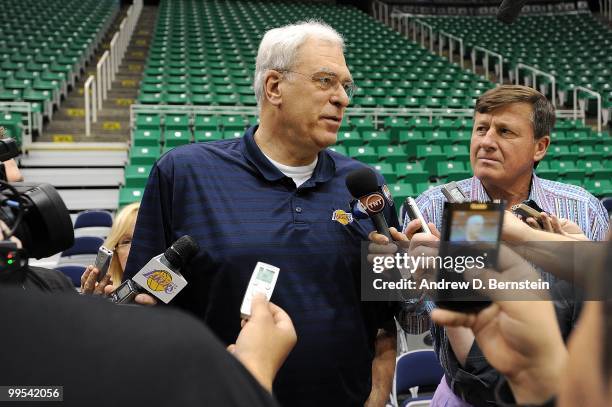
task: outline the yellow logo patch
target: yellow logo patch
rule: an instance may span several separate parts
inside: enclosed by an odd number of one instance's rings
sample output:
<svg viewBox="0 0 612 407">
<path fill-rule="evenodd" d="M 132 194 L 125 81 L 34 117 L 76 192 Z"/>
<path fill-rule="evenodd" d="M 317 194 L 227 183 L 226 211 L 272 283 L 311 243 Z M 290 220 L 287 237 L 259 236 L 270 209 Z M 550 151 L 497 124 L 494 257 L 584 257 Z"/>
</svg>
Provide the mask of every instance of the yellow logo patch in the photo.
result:
<svg viewBox="0 0 612 407">
<path fill-rule="evenodd" d="M 343 225 L 346 225 L 352 222 L 353 222 L 353 215 L 344 211 L 339 209 L 334 211 L 332 216 L 332 220 L 338 222 Z"/>
</svg>

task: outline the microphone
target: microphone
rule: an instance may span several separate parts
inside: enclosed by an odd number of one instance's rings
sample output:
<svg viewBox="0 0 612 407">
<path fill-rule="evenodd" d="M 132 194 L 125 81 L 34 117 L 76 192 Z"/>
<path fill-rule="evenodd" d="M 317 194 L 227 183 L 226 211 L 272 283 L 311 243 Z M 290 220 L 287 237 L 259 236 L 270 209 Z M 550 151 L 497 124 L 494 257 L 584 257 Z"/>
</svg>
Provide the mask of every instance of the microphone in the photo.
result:
<svg viewBox="0 0 612 407">
<path fill-rule="evenodd" d="M 364 167 L 353 171 L 348 174 L 346 180 L 346 184 L 347 188 L 353 197 L 362 205 L 359 207 L 364 209 L 372 221 L 377 232 L 387 237 L 391 243 L 392 240 L 387 222 L 382 212 L 387 204 L 386 196 L 380 190 L 375 172 L 370 167 Z"/>
<path fill-rule="evenodd" d="M 124 304 L 133 302 L 135 296 L 141 292 L 147 292 L 166 304 L 170 302 L 188 283 L 179 271 L 187 265 L 199 250 L 199 245 L 192 237 L 185 235 L 174 242 L 164 253 L 154 257 L 131 279 L 125 281 L 109 296 L 112 302 L 120 304 Z"/>
<path fill-rule="evenodd" d="M 19 149 L 15 140 L 11 138 L 7 138 L 5 139 L 0 139 L 0 162 L 7 161 L 18 156 L 19 154 Z"/>
<path fill-rule="evenodd" d="M 497 19 L 502 22 L 508 24 L 512 24 L 518 17 L 523 7 L 527 0 L 503 0 L 499 7 L 497 15 Z"/>
</svg>

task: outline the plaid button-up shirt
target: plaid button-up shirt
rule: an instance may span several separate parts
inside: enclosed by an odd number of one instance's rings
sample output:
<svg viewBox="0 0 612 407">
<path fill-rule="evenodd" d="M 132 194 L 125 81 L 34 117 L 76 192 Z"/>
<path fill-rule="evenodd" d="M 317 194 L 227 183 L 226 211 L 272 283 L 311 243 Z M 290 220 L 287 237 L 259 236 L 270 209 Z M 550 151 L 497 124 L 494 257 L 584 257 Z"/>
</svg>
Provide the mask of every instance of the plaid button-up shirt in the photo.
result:
<svg viewBox="0 0 612 407">
<path fill-rule="evenodd" d="M 471 349 L 464 367 L 459 364 L 451 348 L 444 328 L 430 323 L 429 314 L 436 305 L 431 301 L 425 301 L 420 305 L 410 304 L 407 308 L 412 311 L 401 314 L 401 325 L 408 334 L 419 334 L 430 328 L 434 341 L 434 346 L 451 388 L 460 397 L 473 404 L 481 404 L 494 399 L 493 388 L 500 375 L 489 365 L 475 343 Z M 596 241 L 604 240 L 609 230 L 609 220 L 607 212 L 599 200 L 582 188 L 576 186 L 538 178 L 534 173 L 532 180 L 529 198 L 536 202 L 544 211 L 575 222 L 589 239 Z M 446 199 L 439 186 L 424 193 L 415 200 L 426 222 L 432 222 L 441 231 L 444 203 Z M 559 320 L 571 321 L 571 326 L 561 328 L 562 332 L 569 332 L 578 316 L 580 305 L 576 304 L 576 293 L 568 283 L 559 287 L 553 295 L 564 306 L 556 306 Z M 479 179 L 474 177 L 456 182 L 468 201 L 490 202 L 491 200 Z M 554 277 L 547 273 L 542 273 L 543 280 L 553 281 Z M 407 216 L 404 220 L 404 230 L 410 220 Z"/>
</svg>

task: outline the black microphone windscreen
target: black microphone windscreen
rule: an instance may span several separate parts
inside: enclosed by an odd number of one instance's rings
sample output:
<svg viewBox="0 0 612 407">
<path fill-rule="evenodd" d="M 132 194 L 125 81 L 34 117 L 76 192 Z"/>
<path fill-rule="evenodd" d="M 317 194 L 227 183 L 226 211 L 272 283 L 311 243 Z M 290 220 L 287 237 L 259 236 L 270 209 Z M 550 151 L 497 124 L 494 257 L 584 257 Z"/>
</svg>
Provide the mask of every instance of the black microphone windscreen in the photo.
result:
<svg viewBox="0 0 612 407">
<path fill-rule="evenodd" d="M 17 157 L 19 154 L 19 148 L 15 140 L 11 138 L 4 139 L 0 139 L 0 161 L 6 161 L 13 158 Z"/>
<path fill-rule="evenodd" d="M 371 193 L 379 191 L 378 181 L 374 170 L 368 167 L 364 167 L 352 171 L 348 174 L 345 182 L 348 190 L 354 198 L 359 198 Z"/>
<path fill-rule="evenodd" d="M 507 24 L 512 24 L 518 17 L 523 7 L 527 0 L 503 0 L 499 7 L 497 15 L 498 20 Z"/>
<path fill-rule="evenodd" d="M 198 243 L 193 238 L 188 235 L 184 235 L 173 243 L 171 247 L 167 249 L 164 255 L 169 262 L 176 268 L 181 268 L 190 262 L 200 249 Z"/>
</svg>

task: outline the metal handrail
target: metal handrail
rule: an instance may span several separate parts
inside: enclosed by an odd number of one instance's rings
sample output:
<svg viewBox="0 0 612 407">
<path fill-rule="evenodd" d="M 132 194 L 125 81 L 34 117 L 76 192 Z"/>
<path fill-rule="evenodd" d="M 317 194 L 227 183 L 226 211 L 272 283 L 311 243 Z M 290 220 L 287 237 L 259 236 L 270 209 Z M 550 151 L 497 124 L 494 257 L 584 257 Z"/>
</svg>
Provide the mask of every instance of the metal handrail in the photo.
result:
<svg viewBox="0 0 612 407">
<path fill-rule="evenodd" d="M 459 43 L 460 49 L 460 65 L 463 70 L 464 66 L 464 43 L 462 38 L 456 36 L 446 32 L 440 30 L 439 35 L 439 55 L 442 56 L 443 46 L 443 38 L 449 38 L 449 61 L 453 64 L 453 54 L 454 48 L 453 44 L 454 44 L 453 40 Z"/>
<path fill-rule="evenodd" d="M 597 123 L 598 133 L 602 132 L 601 131 L 603 119 L 602 116 L 602 101 L 601 94 L 585 87 L 581 86 L 575 86 L 573 92 L 573 100 L 574 120 L 576 120 L 576 116 L 578 101 L 577 93 L 579 90 L 591 94 L 597 98 Z"/>
<path fill-rule="evenodd" d="M 91 76 L 89 76 L 84 85 L 85 111 L 85 130 L 86 136 L 91 136 L 91 123 L 97 123 L 97 106 L 96 89 L 95 78 L 92 74 Z"/>
<path fill-rule="evenodd" d="M 519 84 L 520 81 L 519 76 L 519 69 L 522 68 L 532 71 L 533 88 L 537 89 L 536 85 L 536 81 L 537 75 L 545 76 L 551 79 L 552 89 L 551 101 L 554 107 L 556 107 L 556 80 L 555 76 L 549 73 L 540 70 L 532 66 L 527 65 L 522 63 L 518 63 L 515 68 L 515 84 Z"/>
<path fill-rule="evenodd" d="M 373 15 L 375 19 L 380 21 L 387 25 L 389 24 L 389 9 L 387 4 L 377 0 L 372 3 Z"/>
<path fill-rule="evenodd" d="M 503 56 L 500 54 L 485 48 L 478 46 L 474 46 L 471 51 L 472 67 L 472 71 L 476 74 L 476 52 L 479 51 L 483 52 L 485 56 L 484 59 L 485 75 L 485 79 L 489 80 L 489 55 L 496 57 L 499 61 L 499 73 L 498 82 L 503 85 Z"/>
<path fill-rule="evenodd" d="M 107 80 L 108 76 L 106 72 L 109 69 L 108 64 L 109 52 L 107 49 L 99 60 L 96 67 L 96 77 L 98 78 L 97 85 L 97 90 L 98 102 L 97 106 L 102 110 L 102 102 L 106 99 L 107 93 Z"/>
<path fill-rule="evenodd" d="M 611 20 L 612 20 L 612 0 L 599 0 L 599 6 L 601 15 L 606 19 Z"/>
<path fill-rule="evenodd" d="M 208 106 L 194 105 L 146 105 L 134 104 L 130 106 L 130 128 L 135 129 L 135 118 L 136 114 L 156 114 L 167 115 L 171 114 L 206 115 L 242 115 L 257 116 L 259 112 L 257 107 L 245 106 L 220 106 L 212 105 Z M 425 108 L 363 108 L 351 107 L 346 110 L 345 114 L 347 117 L 354 116 L 372 116 L 376 122 L 379 117 L 397 116 L 398 117 L 427 117 L 431 123 L 434 117 L 472 117 L 474 113 L 472 109 Z"/>
<path fill-rule="evenodd" d="M 416 37 L 417 25 L 421 26 L 420 27 L 421 41 L 421 47 L 426 48 L 424 40 L 425 32 L 425 28 L 428 28 L 429 30 L 430 47 L 429 48 L 431 52 L 434 52 L 434 33 L 433 26 L 419 19 L 413 19 L 413 41 L 416 42 Z"/>
<path fill-rule="evenodd" d="M 117 31 L 113 36 L 109 44 L 109 49 L 103 53 L 102 57 L 98 61 L 96 68 L 96 79 L 95 83 L 96 89 L 94 93 L 97 97 L 96 109 L 102 109 L 103 101 L 107 99 L 108 93 L 112 87 L 112 83 L 115 79 L 124 56 L 143 8 L 143 0 L 134 0 L 133 4 L 129 7 L 124 18 L 121 22 Z"/>
</svg>

